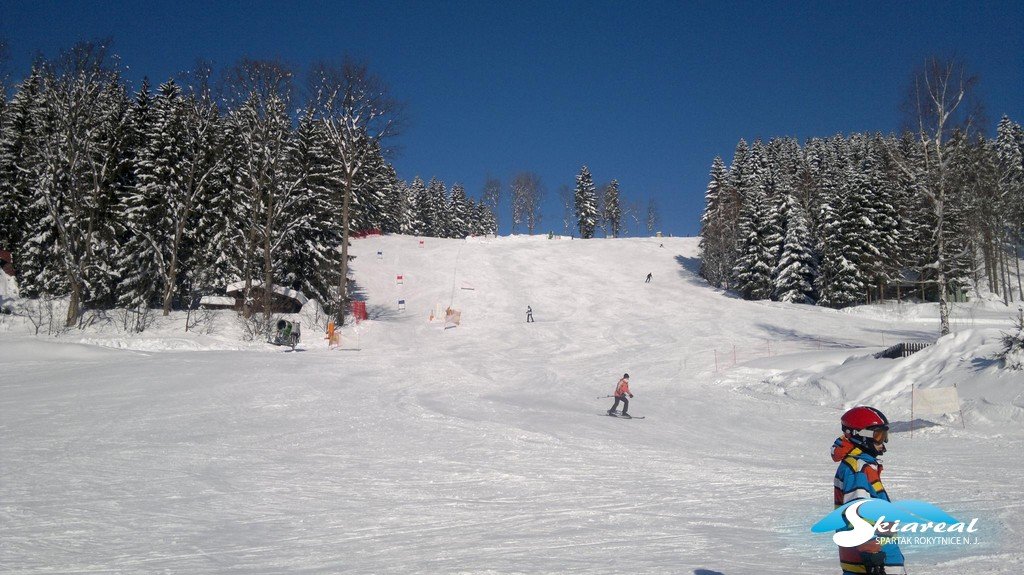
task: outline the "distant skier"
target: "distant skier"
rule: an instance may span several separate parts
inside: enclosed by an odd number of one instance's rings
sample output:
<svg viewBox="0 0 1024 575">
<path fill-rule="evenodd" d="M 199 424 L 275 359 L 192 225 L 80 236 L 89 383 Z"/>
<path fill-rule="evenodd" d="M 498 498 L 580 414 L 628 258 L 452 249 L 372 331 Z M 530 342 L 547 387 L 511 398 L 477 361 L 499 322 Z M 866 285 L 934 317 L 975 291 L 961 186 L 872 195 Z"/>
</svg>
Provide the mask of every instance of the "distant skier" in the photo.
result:
<svg viewBox="0 0 1024 575">
<path fill-rule="evenodd" d="M 652 279 L 652 273 L 648 273 L 646 277 L 645 283 L 650 283 Z"/>
<path fill-rule="evenodd" d="M 843 436 L 836 439 L 831 449 L 832 459 L 839 463 L 834 482 L 834 502 L 836 507 L 858 499 L 880 499 L 891 501 L 880 479 L 883 466 L 879 458 L 886 450 L 885 444 L 888 440 L 889 426 L 887 418 L 877 409 L 865 406 L 859 406 L 847 411 L 841 418 Z M 839 556 L 843 575 L 887 575 L 886 567 L 896 568 L 904 566 L 904 558 L 898 546 L 894 543 L 881 544 L 875 537 L 856 547 L 839 547 Z M 877 533 L 884 536 L 889 534 Z"/>
<path fill-rule="evenodd" d="M 527 323 L 535 322 L 533 318 L 533 314 L 532 309 L 529 305 L 527 308 L 527 313 L 526 311 L 527 316 L 526 319 Z"/>
<path fill-rule="evenodd" d="M 614 395 L 615 400 L 612 408 L 607 411 L 608 415 L 616 415 L 616 410 L 621 400 L 623 408 L 620 417 L 630 417 L 628 413 L 628 406 L 629 402 L 626 397 L 632 398 L 634 397 L 629 388 L 629 374 L 626 372 L 617 384 Z"/>
</svg>

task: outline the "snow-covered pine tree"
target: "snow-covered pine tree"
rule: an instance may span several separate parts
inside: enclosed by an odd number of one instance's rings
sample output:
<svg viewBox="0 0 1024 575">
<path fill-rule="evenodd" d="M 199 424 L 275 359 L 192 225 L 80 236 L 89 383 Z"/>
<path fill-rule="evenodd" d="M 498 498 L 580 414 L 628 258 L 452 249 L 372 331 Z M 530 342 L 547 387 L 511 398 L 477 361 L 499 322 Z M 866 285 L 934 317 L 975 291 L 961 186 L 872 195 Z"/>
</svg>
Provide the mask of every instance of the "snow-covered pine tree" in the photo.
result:
<svg viewBox="0 0 1024 575">
<path fill-rule="evenodd" d="M 816 288 L 819 295 L 818 305 L 835 308 L 845 307 L 861 299 L 864 287 L 857 268 L 855 239 L 847 237 L 851 229 L 844 218 L 847 210 L 843 196 L 836 195 L 822 205 L 820 220 L 822 224 L 821 253 Z"/>
<path fill-rule="evenodd" d="M 856 266 L 858 282 L 864 286 L 864 291 L 856 298 L 867 303 L 869 287 L 883 268 L 880 247 L 880 235 L 876 226 L 877 215 L 872 200 L 877 194 L 872 188 L 872 181 L 869 174 L 874 167 L 867 156 L 862 154 L 862 146 L 856 146 L 861 159 L 853 159 L 848 163 L 845 196 L 843 205 L 845 209 L 841 214 L 844 231 L 843 236 L 848 245 L 844 253 L 845 257 Z"/>
<path fill-rule="evenodd" d="M 447 232 L 449 228 L 448 197 L 448 193 L 445 184 L 437 178 L 432 178 L 427 186 L 426 193 L 426 211 L 427 235 L 434 237 L 447 237 Z"/>
<path fill-rule="evenodd" d="M 460 184 L 455 183 L 452 187 L 448 211 L 449 215 L 449 237 L 458 238 L 464 238 L 470 234 L 471 229 L 469 200 L 467 198 L 464 187 Z"/>
<path fill-rule="evenodd" d="M 96 139 L 88 163 L 91 186 L 91 196 L 95 198 L 95 208 L 100 214 L 95 217 L 97 228 L 90 254 L 84 259 L 83 276 L 86 288 L 82 303 L 91 308 L 111 308 L 116 301 L 116 287 L 119 280 L 116 264 L 119 237 L 119 224 L 116 220 L 116 209 L 131 180 L 132 165 L 128 162 L 132 133 L 129 120 L 131 101 L 127 88 L 118 75 L 111 75 L 107 80 L 100 94 L 100 106 L 103 111 L 99 119 L 99 124 L 91 129 Z"/>
<path fill-rule="evenodd" d="M 310 299 L 315 299 L 330 313 L 337 300 L 336 292 L 339 281 L 339 250 L 342 239 L 340 211 L 339 174 L 328 152 L 322 124 L 308 109 L 302 117 L 289 146 L 286 166 L 288 183 L 294 186 L 294 200 L 284 218 L 290 224 L 280 232 L 280 281 L 287 286 L 300 291 Z"/>
<path fill-rule="evenodd" d="M 412 235 L 425 236 L 430 234 L 430 224 L 427 220 L 429 216 L 430 208 L 430 204 L 426 186 L 420 177 L 416 176 L 413 180 L 408 189 L 409 209 L 407 213 L 406 229 L 405 233 Z"/>
<path fill-rule="evenodd" d="M 940 301 L 943 291 L 950 297 L 965 297 L 974 271 L 975 259 L 972 250 L 972 216 L 977 207 L 978 199 L 976 192 L 956 183 L 964 181 L 963 172 L 976 169 L 978 165 L 972 157 L 972 152 L 975 148 L 967 134 L 957 129 L 946 143 L 944 154 L 947 161 L 945 175 L 947 189 L 945 193 L 946 201 L 950 203 L 942 211 L 942 225 L 935 228 L 942 231 L 943 240 L 939 243 L 945 251 L 944 257 L 938 258 L 938 245 L 934 253 L 937 273 L 936 282 L 940 284 Z M 941 289 L 941 278 L 945 278 L 945 290 Z"/>
<path fill-rule="evenodd" d="M 1004 215 L 1007 222 L 1009 239 L 1014 247 L 1012 260 L 1017 283 L 1018 300 L 1024 300 L 1024 280 L 1021 279 L 1020 258 L 1024 256 L 1024 129 L 1004 115 L 997 126 L 996 150 L 998 165 L 998 190 L 1006 211 Z"/>
<path fill-rule="evenodd" d="M 1004 368 L 1014 370 L 1024 370 L 1024 310 L 1018 309 L 1018 313 L 1014 321 L 1014 329 L 1009 333 L 1004 333 L 1002 339 L 1003 349 L 997 353 L 997 359 L 1001 360 Z"/>
<path fill-rule="evenodd" d="M 383 196 L 381 210 L 381 229 L 383 233 L 401 233 L 402 213 L 404 209 L 403 187 L 393 166 L 387 162 L 382 179 L 383 191 Z"/>
<path fill-rule="evenodd" d="M 772 278 L 777 256 L 769 239 L 772 233 L 771 226 L 771 211 L 767 198 L 764 166 L 759 165 L 759 154 L 755 153 L 750 156 L 755 164 L 747 163 L 755 176 L 748 181 L 748 188 L 743 191 L 742 205 L 739 217 L 736 262 L 732 274 L 735 288 L 747 299 L 768 299 L 772 293 Z"/>
<path fill-rule="evenodd" d="M 186 280 L 194 276 L 191 271 L 199 245 L 204 239 L 197 229 L 201 214 L 220 179 L 219 174 L 225 164 L 221 151 L 220 121 L 216 111 L 209 102 L 200 102 L 193 97 L 185 98 L 176 84 L 171 80 L 161 85 L 152 104 L 152 121 L 143 134 L 144 147 L 136 154 L 134 188 L 125 200 L 124 218 L 130 239 L 122 251 L 120 296 L 122 305 L 137 306 L 157 303 L 167 316 L 174 304 L 193 290 Z M 140 108 L 141 96 L 136 102 L 136 111 Z"/>
<path fill-rule="evenodd" d="M 876 134 L 869 143 L 868 160 L 870 189 L 872 193 L 869 199 L 875 215 L 874 224 L 878 256 L 871 274 L 877 287 L 877 299 L 883 299 L 888 285 L 895 281 L 899 282 L 904 258 L 904 240 L 901 235 L 901 225 L 899 219 L 899 203 L 902 199 L 899 189 L 899 171 L 887 153 L 888 145 L 880 134 Z"/>
<path fill-rule="evenodd" d="M 32 292 L 70 296 L 66 324 L 71 327 L 77 320 L 84 305 L 106 306 L 111 304 L 116 271 L 110 265 L 117 237 L 113 215 L 125 167 L 128 97 L 117 72 L 108 65 L 104 46 L 80 43 L 60 60 L 61 64 L 47 69 L 42 76 L 42 97 L 35 141 L 41 166 L 33 182 L 30 209 L 43 213 L 27 243 L 23 261 L 30 268 Z"/>
<path fill-rule="evenodd" d="M 619 188 L 617 180 L 613 179 L 605 189 L 603 207 L 603 218 L 607 225 L 607 231 L 611 237 L 619 237 L 622 225 L 622 211 L 620 205 Z"/>
<path fill-rule="evenodd" d="M 587 166 L 583 166 L 576 179 L 576 185 L 574 198 L 575 212 L 581 239 L 588 239 L 593 237 L 598 217 L 596 205 L 596 194 L 594 182 Z"/>
<path fill-rule="evenodd" d="M 472 236 L 481 235 L 481 213 L 480 208 L 476 200 L 472 197 L 466 196 L 464 204 L 465 210 L 465 216 L 466 236 Z"/>
<path fill-rule="evenodd" d="M 481 235 L 496 235 L 498 230 L 498 224 L 497 217 L 491 207 L 482 199 L 477 205 L 478 211 L 479 227 Z"/>
<path fill-rule="evenodd" d="M 977 286 L 983 282 L 982 273 L 986 278 L 990 292 L 1004 297 L 1004 303 L 1009 304 L 1011 290 L 1007 276 L 1007 253 L 1013 251 L 1008 236 L 1006 213 L 1000 193 L 998 178 L 999 171 L 997 153 L 994 145 L 980 137 L 973 142 L 967 143 L 956 162 L 952 164 L 951 182 L 956 188 L 963 189 L 969 212 L 968 239 L 970 246 L 968 257 L 972 260 L 970 266 L 973 283 Z"/>
<path fill-rule="evenodd" d="M 21 228 L 18 222 L 23 216 L 22 199 L 14 192 L 12 172 L 15 170 L 13 156 L 9 151 L 5 151 L 5 144 L 6 134 L 11 131 L 9 126 L 12 115 L 7 100 L 7 88 L 0 76 L 0 205 L 8 207 L 0 212 L 0 249 L 13 249 L 14 241 L 20 242 Z M 0 59 L 4 46 L 0 41 Z"/>
<path fill-rule="evenodd" d="M 817 263 L 815 259 L 805 209 L 799 204 L 795 192 L 787 194 L 785 214 L 786 214 L 785 239 L 779 263 L 774 274 L 774 295 L 779 301 L 795 303 L 814 303 L 814 283 L 817 273 Z"/>
<path fill-rule="evenodd" d="M 700 242 L 701 266 L 700 275 L 715 287 L 726 287 L 733 265 L 734 246 L 731 226 L 735 225 L 735 221 L 731 219 L 728 200 L 729 189 L 727 170 L 721 158 L 716 156 L 713 161 L 705 197 L 705 208 L 701 219 Z"/>
<path fill-rule="evenodd" d="M 29 75 L 18 87 L 5 112 L 5 119 L 0 130 L 0 205 L 5 206 L 0 211 L 0 248 L 10 250 L 18 261 L 20 290 L 22 294 L 33 297 L 41 293 L 36 280 L 42 261 L 27 262 L 21 261 L 25 256 L 25 245 L 30 235 L 35 235 L 33 222 L 38 222 L 43 216 L 40 205 L 32 210 L 32 190 L 37 180 L 41 165 L 38 147 L 43 102 L 41 70 L 35 66 Z"/>
<path fill-rule="evenodd" d="M 233 127 L 229 119 L 218 115 L 211 102 L 201 100 L 205 109 L 211 110 L 217 125 L 219 144 L 216 149 L 223 161 L 222 167 L 211 175 L 211 192 L 198 212 L 195 227 L 196 240 L 191 259 L 193 264 L 187 269 L 183 285 L 190 302 L 204 295 L 222 295 L 224 287 L 244 276 L 240 267 L 244 245 L 241 241 L 250 212 L 245 210 L 247 197 L 238 184 L 238 178 L 242 172 L 241 165 L 245 162 L 238 139 L 232 133 Z"/>
<path fill-rule="evenodd" d="M 270 286 L 275 284 L 275 272 L 281 269 L 279 248 L 298 217 L 293 207 L 302 196 L 297 193 L 302 181 L 288 177 L 287 164 L 293 135 L 284 96 L 276 93 L 262 93 L 254 91 L 242 106 L 232 112 L 229 119 L 242 161 L 236 166 L 239 170 L 236 179 L 241 220 L 244 224 L 242 272 L 246 297 L 249 298 L 253 280 L 262 281 L 263 285 Z M 271 292 L 268 288 L 264 293 L 263 309 L 265 317 L 269 318 L 271 311 Z"/>
<path fill-rule="evenodd" d="M 124 196 L 119 206 L 119 215 L 125 231 L 125 241 L 119 253 L 118 268 L 121 280 L 117 288 L 119 306 L 134 309 L 158 305 L 159 296 L 168 290 L 166 271 L 169 267 L 174 225 L 170 199 L 182 183 L 178 171 L 183 158 L 184 135 L 182 122 L 183 112 L 180 89 L 172 80 L 160 86 L 155 97 L 151 97 L 145 82 L 136 97 L 130 116 L 131 127 L 135 135 L 134 141 L 142 146 L 133 153 L 133 185 Z"/>
<path fill-rule="evenodd" d="M 776 257 L 775 262 L 777 267 L 783 249 L 788 212 L 788 196 L 794 192 L 795 181 L 801 160 L 798 142 L 791 138 L 777 138 L 771 140 L 766 147 L 768 168 L 765 177 L 766 194 L 771 212 L 769 220 L 771 233 L 768 237 L 768 241 Z"/>
<path fill-rule="evenodd" d="M 396 221 L 399 228 L 394 232 L 409 235 L 415 235 L 415 231 L 413 227 L 413 218 L 415 205 L 410 183 L 401 180 L 398 187 L 398 202 L 394 208 Z"/>
<path fill-rule="evenodd" d="M 924 178 L 924 154 L 919 143 L 908 132 L 894 141 L 887 141 L 887 157 L 896 168 L 892 177 L 899 228 L 898 234 L 901 240 L 900 261 L 901 282 L 912 281 L 918 283 L 914 294 L 905 294 L 899 286 L 897 296 L 900 300 L 907 295 L 914 295 L 923 301 L 926 295 L 925 284 L 929 269 L 933 227 L 931 211 L 927 204 L 925 197 L 918 188 L 918 182 Z"/>
<path fill-rule="evenodd" d="M 367 139 L 358 142 L 358 146 L 368 148 L 359 154 L 364 158 L 362 167 L 353 179 L 353 190 L 350 209 L 350 232 L 382 228 L 386 217 L 389 179 L 393 170 L 383 156 L 379 141 Z"/>
<path fill-rule="evenodd" d="M 804 207 L 809 231 L 814 247 L 820 244 L 817 233 L 820 229 L 817 218 L 820 213 L 823 193 L 821 183 L 826 153 L 825 148 L 825 141 L 819 138 L 811 138 L 805 144 L 802 157 L 794 183 L 794 191 L 800 204 Z"/>
<path fill-rule="evenodd" d="M 475 201 L 471 198 L 469 199 L 472 224 L 471 233 L 478 236 L 494 234 L 496 229 L 496 222 L 492 213 L 489 207 L 483 199 Z"/>
</svg>

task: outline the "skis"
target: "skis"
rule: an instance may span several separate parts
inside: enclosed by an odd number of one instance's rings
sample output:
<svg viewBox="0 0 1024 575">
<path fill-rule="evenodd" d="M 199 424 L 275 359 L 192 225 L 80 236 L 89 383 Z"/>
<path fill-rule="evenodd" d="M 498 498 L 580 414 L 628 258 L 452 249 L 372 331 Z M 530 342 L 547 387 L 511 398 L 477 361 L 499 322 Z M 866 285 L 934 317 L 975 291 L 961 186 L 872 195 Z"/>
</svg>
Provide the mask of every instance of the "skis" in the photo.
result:
<svg viewBox="0 0 1024 575">
<path fill-rule="evenodd" d="M 623 419 L 645 419 L 645 416 L 634 416 L 626 415 L 628 416 L 623 416 L 617 413 L 614 414 L 605 412 L 603 415 Z"/>
</svg>

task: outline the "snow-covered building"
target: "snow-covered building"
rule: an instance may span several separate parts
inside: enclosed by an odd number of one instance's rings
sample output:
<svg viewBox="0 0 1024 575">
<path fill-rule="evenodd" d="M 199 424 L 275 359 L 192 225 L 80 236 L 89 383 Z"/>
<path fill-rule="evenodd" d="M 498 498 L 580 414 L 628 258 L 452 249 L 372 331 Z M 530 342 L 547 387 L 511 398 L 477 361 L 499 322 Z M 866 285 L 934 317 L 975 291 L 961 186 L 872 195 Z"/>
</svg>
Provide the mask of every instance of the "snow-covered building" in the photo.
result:
<svg viewBox="0 0 1024 575">
<path fill-rule="evenodd" d="M 254 312 L 264 311 L 265 291 L 261 280 L 251 280 L 248 303 L 245 296 L 246 282 L 241 281 L 228 285 L 225 289 L 225 293 L 234 299 L 234 309 L 241 311 L 247 306 Z M 271 290 L 271 313 L 298 313 L 304 305 L 308 302 L 308 298 L 300 291 L 273 284 Z"/>
<path fill-rule="evenodd" d="M 15 275 L 15 271 L 13 267 L 13 258 L 10 251 L 0 250 L 0 270 L 7 275 L 12 277 Z"/>
<path fill-rule="evenodd" d="M 235 308 L 237 301 L 235 298 L 227 296 L 216 296 L 208 295 L 201 298 L 199 304 L 204 309 L 230 309 Z"/>
</svg>

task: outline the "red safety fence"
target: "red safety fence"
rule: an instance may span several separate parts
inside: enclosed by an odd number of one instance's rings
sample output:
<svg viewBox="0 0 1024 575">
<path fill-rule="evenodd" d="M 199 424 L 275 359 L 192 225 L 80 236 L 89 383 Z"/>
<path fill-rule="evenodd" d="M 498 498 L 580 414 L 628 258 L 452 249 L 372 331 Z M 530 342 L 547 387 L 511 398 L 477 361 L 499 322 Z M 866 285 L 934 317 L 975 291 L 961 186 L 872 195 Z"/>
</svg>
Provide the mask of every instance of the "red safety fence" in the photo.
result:
<svg viewBox="0 0 1024 575">
<path fill-rule="evenodd" d="M 351 301 L 351 312 L 354 318 L 357 322 L 368 319 L 367 310 L 365 301 Z"/>
<path fill-rule="evenodd" d="M 382 235 L 382 231 L 379 229 L 373 228 L 371 229 L 363 229 L 352 233 L 350 237 L 357 239 L 366 237 L 371 236 L 378 236 Z"/>
</svg>

